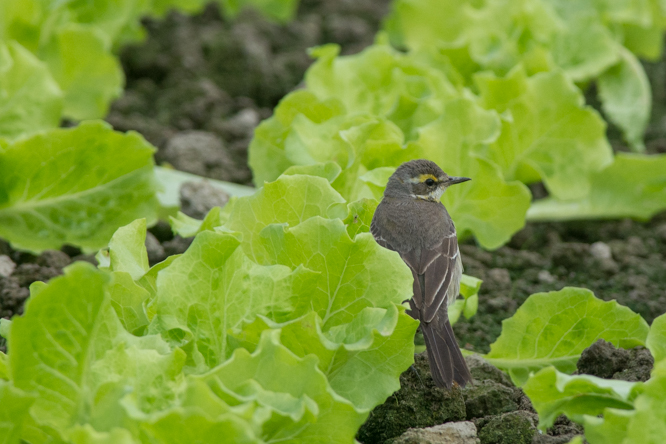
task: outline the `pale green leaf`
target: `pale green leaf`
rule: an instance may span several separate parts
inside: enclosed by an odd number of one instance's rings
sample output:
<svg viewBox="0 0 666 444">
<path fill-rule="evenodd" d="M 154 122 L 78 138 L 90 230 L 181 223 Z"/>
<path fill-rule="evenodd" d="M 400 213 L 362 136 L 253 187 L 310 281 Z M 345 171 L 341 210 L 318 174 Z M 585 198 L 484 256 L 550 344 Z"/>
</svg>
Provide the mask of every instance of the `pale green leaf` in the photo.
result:
<svg viewBox="0 0 666 444">
<path fill-rule="evenodd" d="M 603 110 L 607 117 L 621 129 L 626 140 L 634 151 L 644 151 L 643 135 L 649 120 L 652 103 L 652 93 L 649 81 L 646 74 L 637 58 L 625 48 L 621 48 L 621 58 L 618 64 L 611 67 L 599 76 L 597 84 Z"/>
<path fill-rule="evenodd" d="M 73 129 L 59 129 L 14 142 L 0 153 L 0 236 L 8 240 L 17 248 L 38 252 L 47 249 L 57 249 L 67 242 L 80 247 L 89 252 L 105 246 L 117 228 L 143 216 L 151 223 L 156 219 L 157 208 L 156 189 L 152 166 L 153 148 L 137 133 L 122 134 L 112 131 L 108 124 L 101 122 L 86 122 Z"/>
<path fill-rule="evenodd" d="M 3 444 L 19 444 L 22 430 L 23 424 L 30 415 L 29 410 L 37 398 L 35 395 L 26 393 L 22 390 L 16 388 L 9 382 L 5 381 L 0 378 L 0 435 Z"/>
<path fill-rule="evenodd" d="M 108 289 L 110 298 L 110 302 L 124 328 L 129 332 L 135 334 L 140 334 L 149 322 L 144 309 L 144 302 L 148 300 L 150 293 L 145 289 L 136 283 L 131 275 L 126 272 L 120 271 L 113 271 L 113 280 Z"/>
<path fill-rule="evenodd" d="M 31 411 L 40 424 L 61 429 L 68 427 L 80 420 L 87 402 L 85 386 L 89 377 L 94 348 L 92 344 L 100 334 L 106 334 L 99 327 L 100 317 L 104 316 L 104 306 L 106 301 L 105 288 L 110 278 L 90 264 L 83 262 L 78 262 L 65 269 L 65 276 L 54 278 L 47 287 L 31 297 L 24 315 L 13 319 L 8 345 L 13 382 L 17 388 L 39 395 Z"/>
<path fill-rule="evenodd" d="M 95 27 L 70 23 L 57 32 L 53 39 L 40 50 L 38 54 L 47 64 L 53 76 L 64 93 L 64 115 L 77 120 L 103 118 L 107 113 L 110 102 L 121 95 L 124 81 L 123 72 L 117 59 L 112 53 L 103 33 Z"/>
<path fill-rule="evenodd" d="M 613 163 L 603 170 L 592 175 L 589 194 L 579 199 L 568 201 L 561 201 L 551 198 L 536 201 L 528 211 L 527 218 L 531 221 L 556 221 L 590 219 L 618 219 L 630 217 L 643 220 L 647 220 L 657 213 L 666 209 L 666 155 L 644 155 L 624 153 L 618 153 Z"/>
<path fill-rule="evenodd" d="M 138 444 L 140 441 L 134 438 L 128 430 L 124 429 L 115 428 L 110 431 L 103 432 L 99 432 L 89 425 L 76 425 L 68 432 L 68 437 L 72 444 Z"/>
<path fill-rule="evenodd" d="M 635 414 L 635 410 L 630 410 L 606 408 L 603 412 L 603 417 L 584 415 L 585 437 L 589 444 L 623 444 L 625 438 L 627 434 L 627 428 L 631 417 Z"/>
<path fill-rule="evenodd" d="M 147 251 L 145 246 L 146 232 L 146 218 L 138 219 L 127 225 L 119 228 L 113 235 L 109 243 L 109 250 L 110 270 L 129 274 L 133 280 L 138 280 L 148 271 L 149 267 Z"/>
<path fill-rule="evenodd" d="M 228 203 L 229 218 L 224 227 L 229 230 L 241 233 L 243 237 L 243 247 L 246 253 L 254 260 L 263 263 L 267 254 L 259 241 L 261 230 L 270 224 L 285 224 L 289 226 L 295 226 L 304 221 L 315 216 L 328 217 L 342 217 L 346 216 L 345 200 L 334 190 L 326 179 L 319 177 L 296 175 L 282 177 L 277 181 L 265 184 L 263 188 L 252 196 L 236 200 L 232 207 Z"/>
<path fill-rule="evenodd" d="M 315 355 L 318 359 L 318 368 L 325 374 L 336 393 L 351 401 L 357 409 L 369 409 L 381 403 L 399 387 L 398 379 L 400 374 L 413 363 L 413 339 L 418 323 L 405 313 L 403 307 L 392 306 L 388 309 L 372 308 L 367 307 L 358 312 L 350 323 L 340 325 L 326 332 L 322 331 L 323 324 L 321 318 L 312 312 L 298 319 L 281 324 L 276 324 L 264 318 L 259 318 L 254 322 L 246 326 L 238 337 L 244 347 L 252 349 L 258 344 L 262 332 L 269 328 L 280 329 L 281 342 L 294 353 L 300 357 Z"/>
<path fill-rule="evenodd" d="M 227 341 L 228 334 L 243 323 L 259 314 L 266 315 L 275 320 L 281 320 L 289 314 L 298 315 L 295 301 L 303 300 L 312 288 L 312 273 L 301 268 L 293 272 L 286 266 L 260 266 L 248 259 L 236 238 L 224 233 L 205 231 L 198 235 L 186 253 L 176 259 L 158 274 L 154 309 L 156 313 L 149 330 L 167 335 L 174 343 L 185 346 L 188 353 L 188 365 L 199 371 L 207 370 L 225 361 L 232 351 Z"/>
<path fill-rule="evenodd" d="M 271 225 L 261 232 L 260 240 L 267 254 L 268 263 L 285 265 L 293 269 L 300 266 L 318 273 L 316 277 L 316 289 L 312 290 L 308 297 L 308 305 L 322 318 L 325 331 L 337 325 L 351 322 L 356 313 L 366 307 L 378 307 L 385 308 L 392 304 L 400 304 L 412 294 L 412 280 L 411 273 L 398 254 L 379 246 L 368 232 L 360 234 L 351 240 L 342 221 L 338 219 L 324 219 L 320 217 L 314 217 L 292 228 L 287 229 L 281 225 Z"/>
<path fill-rule="evenodd" d="M 591 291 L 579 288 L 567 287 L 559 291 L 531 295 L 512 317 L 502 322 L 502 333 L 495 343 L 491 344 L 491 351 L 485 356 L 492 364 L 507 371 L 516 385 L 521 386 L 526 382 L 530 373 L 551 365 L 561 372 L 572 373 L 583 350 L 601 338 L 612 343 L 617 347 L 632 347 L 645 344 L 649 328 L 646 322 L 637 314 L 613 301 L 607 302 L 597 299 Z"/>
<path fill-rule="evenodd" d="M 272 420 L 264 422 L 261 432 L 261 438 L 265 441 L 288 441 L 326 444 L 352 442 L 354 436 L 367 415 L 367 411 L 357 411 L 351 403 L 333 392 L 324 374 L 317 369 L 317 358 L 313 356 L 298 357 L 280 343 L 278 331 L 267 330 L 263 333 L 258 348 L 251 354 L 243 348 L 237 349 L 228 361 L 201 378 L 209 385 L 215 394 L 223 399 L 233 399 L 249 401 L 267 409 L 273 416 Z"/>
<path fill-rule="evenodd" d="M 558 371 L 553 367 L 547 367 L 532 375 L 522 388 L 539 415 L 539 428 L 544 431 L 553 425 L 557 417 L 562 414 L 578 422 L 583 422 L 583 415 L 595 416 L 601 414 L 607 408 L 631 410 L 633 406 L 631 402 L 635 396 L 634 388 L 638 383 L 619 380 L 609 380 L 587 375 L 569 376 Z"/>
<path fill-rule="evenodd" d="M 654 319 L 647 337 L 646 344 L 652 355 L 656 364 L 665 358 L 666 358 L 666 313 Z"/>
<path fill-rule="evenodd" d="M 183 237 L 192 237 L 203 231 L 211 230 L 222 225 L 223 221 L 221 217 L 221 207 L 212 207 L 203 220 L 197 220 L 179 211 L 175 217 L 171 216 L 169 218 L 173 232 Z"/>
<path fill-rule="evenodd" d="M 295 165 L 288 168 L 284 171 L 283 175 L 306 175 L 322 177 L 326 179 L 330 182 L 332 182 L 341 174 L 341 167 L 336 163 L 328 160 L 327 162 L 307 165 Z"/>
<path fill-rule="evenodd" d="M 0 41 L 0 137 L 12 138 L 29 134 L 35 132 L 55 128 L 59 125 L 62 111 L 62 92 L 44 64 L 18 43 L 12 40 L 6 43 Z"/>
<path fill-rule="evenodd" d="M 666 422 L 663 420 L 666 415 L 666 361 L 662 361 L 656 364 L 652 372 L 650 380 L 645 383 L 642 394 L 638 396 L 634 402 L 635 410 L 635 414 L 630 419 L 627 428 L 627 436 L 623 444 L 641 443 L 642 444 L 660 444 L 666 434 Z"/>
<path fill-rule="evenodd" d="M 504 78 L 498 78 L 488 74 L 478 74 L 475 79 L 481 93 L 481 102 L 484 107 L 503 113 L 502 130 L 498 140 L 487 149 L 479 152 L 500 167 L 507 181 L 517 179 L 527 183 L 543 180 L 550 194 L 560 199 L 580 198 L 588 193 L 590 188 L 590 176 L 612 162 L 612 151 L 605 137 L 605 124 L 595 111 L 584 106 L 582 93 L 560 72 L 542 73 L 528 78 L 522 68 L 516 68 Z M 507 90 L 516 91 L 507 97 Z"/>
</svg>

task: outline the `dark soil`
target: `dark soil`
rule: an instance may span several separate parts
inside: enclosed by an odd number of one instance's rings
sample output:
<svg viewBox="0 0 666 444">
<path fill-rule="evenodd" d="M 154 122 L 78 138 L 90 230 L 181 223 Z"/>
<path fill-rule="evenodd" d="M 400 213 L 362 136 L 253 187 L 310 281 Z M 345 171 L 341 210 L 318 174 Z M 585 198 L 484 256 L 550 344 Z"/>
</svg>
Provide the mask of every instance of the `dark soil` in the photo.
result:
<svg viewBox="0 0 666 444">
<path fill-rule="evenodd" d="M 514 236 L 509 244 L 493 252 L 484 251 L 469 241 L 460 246 L 466 273 L 483 279 L 477 315 L 468 320 L 461 319 L 454 327 L 459 342 L 471 349 L 485 353 L 501 331 L 501 320 L 511 316 L 530 294 L 541 292 L 559 290 L 566 286 L 587 287 L 598 297 L 608 301 L 614 299 L 638 313 L 651 323 L 654 318 L 666 312 L 666 214 L 662 214 L 645 223 L 628 220 L 529 224 Z"/>
<path fill-rule="evenodd" d="M 372 43 L 381 20 L 388 12 L 389 0 L 302 0 L 295 20 L 286 25 L 278 25 L 263 19 L 253 10 L 245 10 L 232 21 L 223 17 L 217 6 L 211 4 L 201 14 L 190 16 L 172 12 L 164 20 L 144 19 L 148 37 L 143 43 L 126 47 L 121 53 L 121 59 L 127 78 L 126 94 L 114 104 L 107 120 L 118 130 L 137 130 L 159 149 L 156 161 L 170 163 L 178 169 L 221 180 L 243 183 L 251 183 L 251 173 L 247 165 L 247 148 L 254 128 L 260 120 L 268 117 L 281 98 L 301 83 L 305 71 L 312 62 L 306 49 L 326 43 L 339 43 L 344 54 L 357 52 Z"/>
</svg>

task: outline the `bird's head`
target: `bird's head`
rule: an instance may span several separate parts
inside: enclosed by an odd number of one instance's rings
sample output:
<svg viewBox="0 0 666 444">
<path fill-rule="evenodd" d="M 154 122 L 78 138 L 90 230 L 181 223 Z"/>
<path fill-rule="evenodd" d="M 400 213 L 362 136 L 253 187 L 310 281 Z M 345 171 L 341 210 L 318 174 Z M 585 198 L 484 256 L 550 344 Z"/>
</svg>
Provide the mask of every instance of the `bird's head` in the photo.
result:
<svg viewBox="0 0 666 444">
<path fill-rule="evenodd" d="M 470 178 L 462 177 L 449 176 L 435 163 L 428 160 L 420 159 L 407 162 L 399 166 L 389 179 L 384 196 L 389 197 L 404 198 L 409 197 L 418 199 L 438 202 L 446 189 L 452 185 L 470 180 Z"/>
</svg>

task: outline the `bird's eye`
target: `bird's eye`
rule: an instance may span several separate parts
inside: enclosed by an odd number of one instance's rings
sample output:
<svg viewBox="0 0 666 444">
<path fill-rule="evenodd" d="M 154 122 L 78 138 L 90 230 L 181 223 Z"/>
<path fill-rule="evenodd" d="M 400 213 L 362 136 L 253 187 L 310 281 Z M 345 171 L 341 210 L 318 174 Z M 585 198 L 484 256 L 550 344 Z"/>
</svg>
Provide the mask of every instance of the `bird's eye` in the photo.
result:
<svg viewBox="0 0 666 444">
<path fill-rule="evenodd" d="M 428 186 L 433 186 L 435 183 L 436 182 L 432 179 L 430 178 L 426 180 L 425 183 Z"/>
</svg>

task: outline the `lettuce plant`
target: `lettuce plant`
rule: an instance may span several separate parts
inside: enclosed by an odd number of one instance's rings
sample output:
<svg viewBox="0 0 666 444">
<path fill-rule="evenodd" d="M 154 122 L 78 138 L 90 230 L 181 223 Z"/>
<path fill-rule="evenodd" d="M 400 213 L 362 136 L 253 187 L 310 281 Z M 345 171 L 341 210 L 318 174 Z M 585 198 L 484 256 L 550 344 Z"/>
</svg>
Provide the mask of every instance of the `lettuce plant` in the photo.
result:
<svg viewBox="0 0 666 444">
<path fill-rule="evenodd" d="M 465 82 L 471 85 L 475 71 L 490 70 L 502 76 L 521 63 L 530 74 L 561 69 L 572 80 L 581 84 L 594 80 L 598 82 L 599 94 L 605 114 L 621 129 L 630 145 L 637 151 L 644 150 L 642 136 L 648 122 L 651 97 L 649 82 L 635 55 L 655 59 L 662 54 L 662 38 L 666 13 L 662 4 L 657 1 L 632 2 L 583 0 L 574 2 L 555 0 L 511 0 L 475 2 L 466 1 L 396 0 L 385 26 L 395 44 L 418 51 L 438 51 Z"/>
<path fill-rule="evenodd" d="M 666 334 L 666 314 L 656 318 L 651 327 L 638 315 L 612 301 L 607 303 L 596 298 L 586 289 L 566 288 L 558 292 L 532 294 L 513 316 L 503 322 L 502 333 L 485 357 L 493 364 L 508 371 L 513 381 L 525 391 L 539 415 L 539 428 L 546 431 L 562 413 L 584 426 L 586 440 L 591 444 L 626 444 L 637 443 L 656 444 L 662 442 L 666 432 L 663 426 L 664 389 L 666 378 L 663 340 Z M 627 348 L 646 344 L 656 361 L 650 380 L 645 383 L 603 379 L 588 375 L 568 375 L 576 369 L 576 364 L 582 350 L 593 344 L 600 337 L 618 346 Z"/>
<path fill-rule="evenodd" d="M 606 302 L 597 298 L 587 289 L 568 287 L 556 292 L 532 294 L 512 317 L 502 322 L 502 333 L 495 343 L 491 344 L 491 350 L 485 357 L 494 365 L 507 371 L 516 385 L 521 386 L 527 382 L 530 373 L 551 366 L 563 372 L 572 373 L 582 352 L 599 339 L 603 339 L 617 346 L 628 348 L 645 344 L 649 329 L 647 323 L 637 314 L 613 301 Z"/>
<path fill-rule="evenodd" d="M 341 170 L 331 183 L 346 199 L 379 198 L 389 175 L 401 162 L 423 156 L 437 162 L 449 173 L 473 177 L 471 184 L 445 194 L 443 201 L 451 213 L 462 235 L 474 235 L 485 248 L 495 248 L 503 244 L 523 225 L 531 194 L 521 183 L 543 181 L 553 197 L 565 201 L 590 195 L 593 176 L 613 162 L 612 152 L 605 136 L 605 123 L 594 111 L 584 105 L 581 93 L 562 72 L 543 72 L 529 77 L 520 65 L 502 78 L 485 72 L 474 76 L 478 96 L 457 83 L 441 58 L 431 54 L 399 53 L 380 41 L 357 55 L 339 57 L 337 47 L 330 45 L 312 51 L 319 60 L 306 72 L 306 89 L 290 93 L 276 109 L 274 116 L 260 124 L 250 147 L 250 162 L 257 184 L 276 178 L 293 167 L 319 169 L 333 161 Z"/>
<path fill-rule="evenodd" d="M 342 218 L 349 219 L 346 202 L 324 178 L 291 174 L 271 183 L 251 197 L 236 198 L 218 215 L 219 226 L 201 229 L 188 251 L 149 268 L 144 243 L 146 221 L 141 219 L 115 232 L 106 252 L 98 256 L 102 263 L 99 270 L 86 263 L 76 263 L 48 284 L 33 284 L 24 315 L 2 323 L 0 330 L 8 340 L 8 355 L 0 355 L 0 418 L 11 418 L 3 430 L 12 442 L 171 442 L 207 442 L 223 435 L 236 442 L 350 442 L 371 409 L 398 388 L 398 376 L 413 362 L 413 336 L 418 323 L 406 314 L 402 301 L 411 295 L 411 275 L 397 254 L 378 246 L 367 231 L 351 237 Z"/>
<path fill-rule="evenodd" d="M 104 247 L 117 227 L 127 223 L 138 217 L 147 217 L 151 223 L 156 219 L 159 204 L 156 195 L 158 186 L 153 171 L 153 147 L 136 133 L 121 134 L 112 130 L 108 124 L 101 122 L 86 122 L 73 129 L 56 129 L 0 146 L 0 236 L 8 240 L 17 248 L 35 252 L 51 248 L 60 248 L 65 242 L 90 251 Z"/>
</svg>

